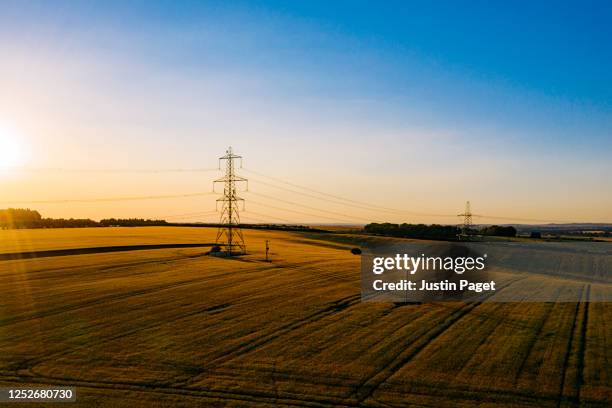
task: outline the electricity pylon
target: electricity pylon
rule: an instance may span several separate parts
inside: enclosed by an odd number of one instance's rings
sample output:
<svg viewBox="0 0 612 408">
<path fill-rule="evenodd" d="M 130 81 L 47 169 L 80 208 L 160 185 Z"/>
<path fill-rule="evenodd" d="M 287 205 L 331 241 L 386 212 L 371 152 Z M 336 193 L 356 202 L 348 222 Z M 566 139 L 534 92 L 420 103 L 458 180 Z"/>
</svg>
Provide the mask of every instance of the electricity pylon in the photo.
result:
<svg viewBox="0 0 612 408">
<path fill-rule="evenodd" d="M 234 154 L 230 146 L 224 156 L 219 158 L 219 169 L 221 169 L 221 161 L 225 159 L 225 175 L 213 182 L 214 186 L 217 183 L 224 183 L 224 187 L 223 196 L 217 199 L 217 210 L 219 201 L 222 205 L 220 220 L 220 224 L 217 235 L 216 242 L 220 247 L 224 247 L 226 255 L 230 256 L 246 253 L 246 248 L 240 227 L 240 223 L 238 203 L 242 202 L 244 208 L 244 199 L 238 196 L 236 187 L 237 183 L 245 182 L 248 190 L 248 180 L 235 174 L 235 159 L 240 159 L 240 167 L 242 167 L 242 157 Z"/>
<path fill-rule="evenodd" d="M 464 219 L 462 227 L 462 235 L 466 236 L 467 235 L 468 235 L 473 226 L 472 221 L 472 215 L 471 210 L 470 203 L 468 200 L 466 203 L 465 210 L 463 214 L 459 214 L 457 215 L 464 218 Z"/>
</svg>

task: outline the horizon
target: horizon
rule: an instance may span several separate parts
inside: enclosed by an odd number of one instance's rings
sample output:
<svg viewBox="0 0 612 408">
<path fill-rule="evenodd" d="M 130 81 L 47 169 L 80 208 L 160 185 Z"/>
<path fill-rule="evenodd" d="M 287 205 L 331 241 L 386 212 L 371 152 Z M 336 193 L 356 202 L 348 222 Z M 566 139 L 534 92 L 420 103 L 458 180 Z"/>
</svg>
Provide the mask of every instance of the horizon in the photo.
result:
<svg viewBox="0 0 612 408">
<path fill-rule="evenodd" d="M 57 218 L 47 217 L 34 208 L 18 208 L 10 207 L 8 208 L 0 208 L 0 212 L 10 210 L 24 210 L 38 213 L 42 219 L 60 220 L 91 221 L 98 223 L 110 220 L 124 221 L 135 220 L 167 222 L 167 226 L 188 226 L 199 225 L 207 227 L 213 227 L 227 225 L 219 221 L 183 221 L 167 220 L 160 218 L 132 217 L 128 218 L 116 217 L 112 216 L 104 218 L 85 218 L 63 217 Z M 517 228 L 538 227 L 546 228 L 555 227 L 588 226 L 609 228 L 612 227 L 612 223 L 600 222 L 571 222 L 569 223 L 489 223 L 472 223 L 473 228 L 493 226 L 513 226 Z M 237 225 L 251 226 L 251 225 L 287 227 L 294 227 L 305 226 L 310 228 L 319 227 L 352 227 L 361 228 L 368 224 L 362 223 L 348 223 L 300 222 L 300 221 L 288 223 L 268 221 L 260 221 L 258 222 L 241 222 Z M 383 224 L 387 223 L 399 225 L 403 224 L 412 225 L 422 224 L 427 225 L 456 226 L 460 228 L 462 223 L 430 223 L 432 224 L 403 222 L 396 223 L 386 222 L 379 222 Z M 116 225 L 119 227 L 146 227 L 150 226 L 155 227 L 164 226 L 164 224 L 155 224 L 147 225 L 144 224 L 140 225 Z M 43 227 L 44 229 L 67 228 L 90 228 L 82 226 L 77 227 L 69 226 L 61 226 L 59 227 Z M 95 225 L 94 228 L 102 226 L 114 226 L 112 225 Z"/>
<path fill-rule="evenodd" d="M 29 207 L 50 218 L 162 218 L 172 222 L 214 222 L 218 216 L 211 182 L 223 173 L 216 171 L 217 160 L 230 145 L 245 159 L 240 175 L 249 179 L 249 192 L 240 193 L 246 199 L 245 223 L 335 224 L 378 222 L 459 225 L 466 200 L 471 202 L 476 224 L 520 225 L 612 223 L 612 160 L 612 55 L 609 5 L 595 2 L 578 7 L 545 2 L 537 5 L 492 5 L 484 3 L 438 7 L 424 3 L 304 2 L 148 2 L 8 2 L 0 4 L 0 86 L 4 91 L 0 96 L 0 208 Z"/>
</svg>

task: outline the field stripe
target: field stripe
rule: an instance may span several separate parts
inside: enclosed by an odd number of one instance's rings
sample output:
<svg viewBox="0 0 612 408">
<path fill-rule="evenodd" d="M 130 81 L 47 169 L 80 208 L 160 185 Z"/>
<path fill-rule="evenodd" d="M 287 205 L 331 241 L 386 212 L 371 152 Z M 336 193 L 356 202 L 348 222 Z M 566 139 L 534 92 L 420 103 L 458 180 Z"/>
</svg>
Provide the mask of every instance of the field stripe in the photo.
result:
<svg viewBox="0 0 612 408">
<path fill-rule="evenodd" d="M 162 249 L 184 248 L 207 247 L 211 247 L 215 245 L 214 243 L 176 243 L 174 244 L 159 244 L 137 245 L 109 246 L 82 248 L 61 249 L 53 250 L 36 251 L 5 253 L 0 253 L 0 261 L 16 260 L 38 258 L 65 256 L 101 253 L 106 253 L 130 251 Z"/>
<path fill-rule="evenodd" d="M 441 325 L 433 327 L 418 338 L 412 343 L 417 345 L 401 352 L 380 371 L 370 376 L 358 386 L 348 398 L 356 398 L 360 404 L 372 396 L 376 390 L 402 367 L 410 361 L 432 342 L 474 309 L 482 304 L 482 302 L 468 303 L 449 315 Z M 512 284 L 526 278 L 522 277 L 509 282 L 498 289 L 498 292 L 506 288 Z M 487 298 L 493 296 L 491 293 Z"/>
<path fill-rule="evenodd" d="M 360 302 L 361 294 L 356 294 L 332 302 L 324 308 L 302 318 L 284 325 L 272 332 L 250 340 L 231 349 L 224 355 L 213 360 L 207 363 L 203 366 L 203 370 L 208 370 L 229 361 L 254 349 L 263 346 L 296 329 L 305 325 L 316 322 L 327 316 L 343 311 L 349 307 Z M 192 384 L 200 379 L 202 375 L 194 377 L 190 380 L 182 384 Z"/>
<path fill-rule="evenodd" d="M 178 282 L 171 284 L 158 285 L 154 287 L 122 294 L 108 296 L 98 300 L 79 304 L 71 307 L 60 310 L 54 310 L 44 316 L 30 317 L 33 319 L 76 310 L 109 302 L 118 301 L 136 296 L 147 295 L 158 292 L 168 290 L 187 285 L 202 283 L 224 277 L 233 272 L 224 272 L 219 274 Z M 87 343 L 80 346 L 74 346 L 68 349 L 48 355 L 42 358 L 38 357 L 23 361 L 19 365 L 20 369 L 27 369 L 44 362 L 57 359 L 59 357 L 70 354 L 80 349 L 84 349 L 126 337 L 145 330 L 169 324 L 167 321 L 161 321 L 143 326 L 114 335 L 98 337 L 96 341 Z M 250 268 L 242 271 L 247 273 L 241 282 L 254 281 L 260 279 L 259 274 L 266 273 L 277 268 L 277 266 L 270 266 L 264 269 Z M 324 282 L 333 278 L 331 276 L 327 276 L 322 279 L 318 277 L 311 276 L 306 279 L 295 282 L 292 286 L 285 285 L 284 288 L 297 288 L 313 282 Z M 195 311 L 178 316 L 174 318 L 173 322 L 187 318 L 202 313 L 209 313 L 211 308 L 214 308 L 220 305 L 208 305 Z M 260 293 L 265 292 L 270 289 L 265 288 L 257 292 L 253 292 L 249 295 L 238 298 L 234 304 L 247 303 L 250 299 L 258 297 Z M 229 282 L 224 285 L 216 286 L 217 290 L 232 286 L 234 282 Z M 282 267 L 283 271 L 290 268 Z M 274 332 L 279 337 L 278 332 Z"/>
<path fill-rule="evenodd" d="M 144 288 L 121 293 L 108 295 L 87 301 L 83 302 L 66 305 L 55 309 L 47 310 L 29 314 L 24 316 L 14 316 L 3 319 L 0 319 L 0 325 L 4 326 L 18 322 L 47 317 L 54 315 L 76 310 L 83 308 L 132 297 L 144 295 L 175 288 L 196 283 L 201 283 L 220 278 L 235 273 L 231 271 L 227 271 L 218 274 L 172 282 L 168 283 L 159 284 Z M 255 266 L 242 271 L 245 272 L 253 272 L 257 273 L 269 271 L 278 268 L 278 266 L 271 266 L 268 268 L 258 270 L 259 266 Z M 249 275 L 243 282 L 258 279 L 253 275 Z M 178 262 L 187 258 L 178 258 Z"/>
<path fill-rule="evenodd" d="M 576 383 L 577 393 L 577 403 L 580 404 L 581 396 L 581 389 L 584 382 L 585 360 L 586 347 L 587 337 L 588 321 L 589 317 L 589 310 L 590 302 L 589 302 L 591 286 L 588 284 L 585 298 L 583 302 L 583 308 L 584 312 L 582 322 L 581 331 L 579 352 L 578 356 L 577 379 Z"/>
<path fill-rule="evenodd" d="M 276 397 L 263 392 L 249 392 L 245 390 L 236 390 L 230 391 L 184 388 L 133 382 L 109 381 L 86 381 L 73 378 L 58 379 L 43 377 L 29 377 L 25 378 L 0 375 L 0 381 L 8 383 L 26 383 L 49 384 L 98 389 L 128 391 L 139 391 L 149 393 L 155 393 L 175 395 L 182 395 L 232 401 L 247 402 L 259 404 L 265 403 L 288 406 L 325 408 L 330 406 L 345 407 L 354 407 L 331 398 L 324 398 L 319 401 L 317 396 L 304 395 L 302 398 Z"/>
<path fill-rule="evenodd" d="M 535 331 L 530 340 L 527 346 L 527 348 L 524 354 L 524 357 L 518 370 L 515 378 L 514 385 L 517 386 L 519 380 L 529 359 L 536 344 L 539 339 L 540 339 L 542 331 L 547 323 L 552 311 L 555 304 L 554 301 L 546 304 L 547 309 L 543 317 L 540 319 Z"/>
<path fill-rule="evenodd" d="M 577 322 L 579 318 L 582 303 L 576 302 L 574 317 L 570 331 L 570 337 L 567 345 L 559 388 L 559 392 L 557 402 L 557 407 L 560 407 L 569 400 L 572 404 L 576 402 L 576 394 L 566 397 L 566 394 L 572 390 L 566 390 L 566 383 L 568 380 L 568 372 L 570 368 L 570 362 L 572 355 L 572 350 L 576 341 Z M 582 289 L 582 294 L 586 293 L 584 285 Z M 572 382 L 573 387 L 576 385 L 576 380 Z"/>
</svg>

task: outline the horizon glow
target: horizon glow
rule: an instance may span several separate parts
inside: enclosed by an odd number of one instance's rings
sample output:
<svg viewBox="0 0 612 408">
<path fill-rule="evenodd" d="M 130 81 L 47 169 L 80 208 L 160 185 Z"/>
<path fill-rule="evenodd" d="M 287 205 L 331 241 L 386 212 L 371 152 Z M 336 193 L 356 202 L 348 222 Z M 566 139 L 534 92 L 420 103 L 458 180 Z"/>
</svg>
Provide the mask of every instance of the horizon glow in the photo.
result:
<svg viewBox="0 0 612 408">
<path fill-rule="evenodd" d="M 347 212 L 355 222 L 374 221 L 455 224 L 466 200 L 472 201 L 475 213 L 509 217 L 507 223 L 530 219 L 570 222 L 612 222 L 612 159 L 612 30 L 608 23 L 612 8 L 604 3 L 543 3 L 523 5 L 492 5 L 487 2 L 430 6 L 427 2 L 290 2 L 68 2 L 5 2 L 0 5 L 0 119 L 14 131 L 10 144 L 21 150 L 21 163 L 9 152 L 4 167 L 21 166 L 34 169 L 84 169 L 88 172 L 14 171 L 0 175 L 1 201 L 10 202 L 191 193 L 209 190 L 216 173 L 93 173 L 95 169 L 166 169 L 213 168 L 229 144 L 244 157 L 245 168 L 342 197 L 421 214 L 448 214 L 444 217 L 367 212 L 301 196 L 252 181 L 252 191 L 334 212 Z M 29 205 L 48 217 L 154 217 L 214 210 L 214 197 L 159 200 Z M 255 202 L 267 200 L 246 194 L 247 210 L 295 222 L 330 223 L 329 218 L 279 210 Z M 215 221 L 213 216 L 184 218 L 188 221 Z M 292 206 L 270 201 L 276 207 Z"/>
</svg>

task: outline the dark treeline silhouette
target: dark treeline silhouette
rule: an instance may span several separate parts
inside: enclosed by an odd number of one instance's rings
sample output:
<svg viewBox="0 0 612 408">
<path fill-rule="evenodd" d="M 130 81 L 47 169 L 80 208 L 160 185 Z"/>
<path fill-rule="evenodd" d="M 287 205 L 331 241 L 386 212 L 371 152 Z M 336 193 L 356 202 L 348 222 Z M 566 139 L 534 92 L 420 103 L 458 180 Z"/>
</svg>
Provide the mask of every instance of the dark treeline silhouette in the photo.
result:
<svg viewBox="0 0 612 408">
<path fill-rule="evenodd" d="M 10 208 L 0 210 L 0 229 L 24 229 L 47 228 L 71 228 L 94 227 L 106 227 L 121 226 L 125 227 L 148 226 L 185 226 L 208 227 L 219 227 L 218 223 L 169 223 L 165 220 L 158 220 L 138 218 L 113 218 L 103 219 L 98 222 L 90 219 L 64 219 L 42 218 L 39 212 L 35 210 Z M 241 228 L 254 229 L 280 230 L 297 231 L 322 232 L 328 231 L 303 225 L 256 224 L 240 224 Z"/>
<path fill-rule="evenodd" d="M 330 231 L 320 228 L 304 225 L 282 224 L 259 224 L 241 223 L 239 228 L 246 229 L 278 230 L 281 231 L 293 231 L 316 232 L 330 232 Z M 165 224 L 171 226 L 201 227 L 213 227 L 217 228 L 221 225 L 218 223 L 188 223 L 171 223 Z"/>
<path fill-rule="evenodd" d="M 11 228 L 38 228 L 42 221 L 41 215 L 36 211 L 28 209 L 19 209 L 7 208 L 9 209 L 0 210 L 0 228 L 4 229 Z"/>
<path fill-rule="evenodd" d="M 164 220 L 157 220 L 137 218 L 123 219 L 119 219 L 111 218 L 109 219 L 102 219 L 99 223 L 99 225 L 104 227 L 111 226 L 163 226 L 169 224 Z"/>
<path fill-rule="evenodd" d="M 371 223 L 364 226 L 364 231 L 368 233 L 397 237 L 412 238 L 439 239 L 455 239 L 459 233 L 459 229 L 454 226 L 446 226 L 434 224 L 430 225 L 420 224 L 411 224 Z"/>
<path fill-rule="evenodd" d="M 415 224 L 370 223 L 364 227 L 364 232 L 375 234 L 389 236 L 409 238 L 440 239 L 455 239 L 461 231 L 459 227 L 454 226 Z M 515 227 L 511 226 L 502 226 L 494 225 L 484 227 L 480 230 L 472 229 L 468 232 L 471 235 L 484 235 L 491 236 L 514 237 L 518 234 Z"/>
<path fill-rule="evenodd" d="M 75 228 L 96 227 L 100 225 L 96 221 L 89 219 L 72 219 L 74 218 L 66 219 L 62 218 L 58 219 L 48 218 L 42 218 L 40 224 L 37 226 L 33 226 L 28 228 Z"/>
<path fill-rule="evenodd" d="M 18 209 L 8 208 L 10 209 L 0 210 L 0 229 L 43 228 L 69 228 L 92 227 L 98 226 L 98 222 L 88 219 L 64 219 L 42 218 L 38 211 L 27 209 Z"/>
<path fill-rule="evenodd" d="M 217 223 L 169 223 L 164 220 L 157 220 L 138 218 L 115 218 L 103 219 L 98 222 L 90 219 L 65 219 L 43 218 L 37 210 L 8 208 L 0 210 L 0 229 L 54 228 L 110 227 L 115 226 L 133 227 L 138 226 L 182 226 L 217 227 Z M 460 232 L 459 228 L 455 226 L 415 224 L 370 223 L 363 228 L 366 233 L 398 237 L 432 239 L 455 239 Z M 323 229 L 315 228 L 303 225 L 255 224 L 240 224 L 243 228 L 318 232 L 328 232 Z M 493 235 L 498 236 L 513 237 L 517 235 L 517 231 L 515 227 L 494 225 L 485 227 L 479 230 L 473 230 L 472 234 Z"/>
<path fill-rule="evenodd" d="M 168 225 L 165 220 L 127 219 L 104 219 L 99 222 L 89 219 L 76 219 L 72 218 L 68 219 L 61 218 L 57 219 L 51 218 L 43 218 L 38 211 L 27 209 L 19 209 L 9 208 L 0 210 L 0 229 L 17 229 L 40 228 L 72 228 L 95 227 L 118 226 L 151 226 Z"/>
<path fill-rule="evenodd" d="M 494 225 L 485 227 L 480 230 L 480 234 L 485 235 L 491 236 L 514 237 L 517 235 L 517 229 L 512 226 L 503 226 Z"/>
</svg>

